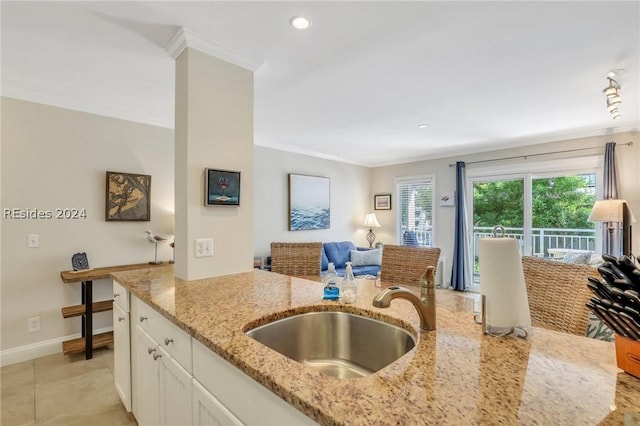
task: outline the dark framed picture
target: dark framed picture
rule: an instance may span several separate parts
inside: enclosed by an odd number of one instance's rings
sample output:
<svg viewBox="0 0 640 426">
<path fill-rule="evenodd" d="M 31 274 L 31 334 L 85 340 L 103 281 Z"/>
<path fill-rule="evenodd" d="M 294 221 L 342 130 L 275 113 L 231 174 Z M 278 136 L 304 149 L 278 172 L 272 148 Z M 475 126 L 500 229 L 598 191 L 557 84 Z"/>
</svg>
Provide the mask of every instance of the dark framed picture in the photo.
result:
<svg viewBox="0 0 640 426">
<path fill-rule="evenodd" d="M 391 194 L 382 194 L 380 195 L 374 195 L 374 210 L 391 210 Z"/>
<path fill-rule="evenodd" d="M 225 205 L 240 206 L 240 172 L 234 171 L 211 169 L 207 168 L 205 171 L 205 206 Z"/>
<path fill-rule="evenodd" d="M 330 179 L 326 177 L 310 176 L 294 174 L 289 174 L 289 231 L 328 229 L 330 228 Z"/>
<path fill-rule="evenodd" d="M 106 171 L 106 188 L 105 221 L 150 221 L 150 198 L 151 176 L 147 175 Z"/>
</svg>

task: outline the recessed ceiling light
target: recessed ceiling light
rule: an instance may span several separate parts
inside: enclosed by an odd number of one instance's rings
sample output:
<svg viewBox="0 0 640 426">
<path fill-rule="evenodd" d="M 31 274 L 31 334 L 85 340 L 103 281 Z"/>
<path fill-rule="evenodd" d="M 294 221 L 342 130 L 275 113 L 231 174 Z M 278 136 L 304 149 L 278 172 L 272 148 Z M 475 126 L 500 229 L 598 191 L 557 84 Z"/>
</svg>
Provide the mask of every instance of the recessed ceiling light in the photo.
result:
<svg viewBox="0 0 640 426">
<path fill-rule="evenodd" d="M 302 16 L 294 16 L 289 21 L 290 25 L 297 29 L 306 29 L 310 27 L 311 25 L 311 21 L 306 18 Z"/>
<path fill-rule="evenodd" d="M 418 124 L 418 128 L 427 128 L 427 124 L 421 123 L 423 124 Z"/>
</svg>

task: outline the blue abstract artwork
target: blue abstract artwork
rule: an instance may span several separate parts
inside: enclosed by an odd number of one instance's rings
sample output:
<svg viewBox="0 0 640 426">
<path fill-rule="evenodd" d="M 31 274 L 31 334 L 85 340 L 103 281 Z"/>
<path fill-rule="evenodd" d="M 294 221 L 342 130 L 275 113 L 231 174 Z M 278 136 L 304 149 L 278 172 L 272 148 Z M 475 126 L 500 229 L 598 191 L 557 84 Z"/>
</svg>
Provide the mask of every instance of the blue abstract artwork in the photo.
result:
<svg viewBox="0 0 640 426">
<path fill-rule="evenodd" d="M 289 229 L 292 231 L 307 230 L 330 229 L 330 179 L 326 177 L 309 176 L 305 175 L 289 174 Z"/>
</svg>

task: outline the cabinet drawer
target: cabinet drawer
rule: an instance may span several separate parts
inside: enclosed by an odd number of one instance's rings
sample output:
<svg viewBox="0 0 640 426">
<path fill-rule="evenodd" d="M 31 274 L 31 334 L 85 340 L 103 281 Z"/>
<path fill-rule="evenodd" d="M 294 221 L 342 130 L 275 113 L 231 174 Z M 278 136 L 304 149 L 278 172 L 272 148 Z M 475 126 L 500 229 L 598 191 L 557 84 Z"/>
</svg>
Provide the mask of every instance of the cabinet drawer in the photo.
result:
<svg viewBox="0 0 640 426">
<path fill-rule="evenodd" d="M 136 308 L 137 318 L 134 319 L 136 324 L 140 326 L 145 331 L 172 357 L 186 370 L 191 373 L 192 369 L 191 344 L 191 336 L 170 321 L 148 305 L 138 299 L 134 299 L 136 304 Z"/>
<path fill-rule="evenodd" d="M 130 312 L 129 297 L 129 291 L 122 286 L 114 280 L 113 283 L 113 299 L 115 304 L 117 305 L 126 313 Z"/>
</svg>

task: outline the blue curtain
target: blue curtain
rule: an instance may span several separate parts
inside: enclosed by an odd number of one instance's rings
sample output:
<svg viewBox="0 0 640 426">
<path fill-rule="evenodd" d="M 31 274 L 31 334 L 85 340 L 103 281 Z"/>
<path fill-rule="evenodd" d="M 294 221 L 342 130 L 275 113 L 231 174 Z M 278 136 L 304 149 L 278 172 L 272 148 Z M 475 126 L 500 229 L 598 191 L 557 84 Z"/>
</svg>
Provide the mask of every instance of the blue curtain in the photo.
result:
<svg viewBox="0 0 640 426">
<path fill-rule="evenodd" d="M 455 222 L 454 239 L 454 249 L 452 267 L 451 285 L 454 290 L 463 291 L 469 287 L 471 272 L 469 268 L 469 241 L 466 227 L 465 180 L 465 163 L 459 160 L 456 164 Z"/>
<path fill-rule="evenodd" d="M 604 186 L 603 199 L 618 199 L 617 180 L 617 172 L 615 158 L 615 142 L 608 142 L 605 147 L 603 184 Z M 602 223 L 602 253 L 617 256 L 621 255 L 619 248 L 619 242 L 621 237 L 621 233 L 619 229 L 619 223 Z M 611 233 L 608 226 L 613 225 L 613 230 Z"/>
</svg>

